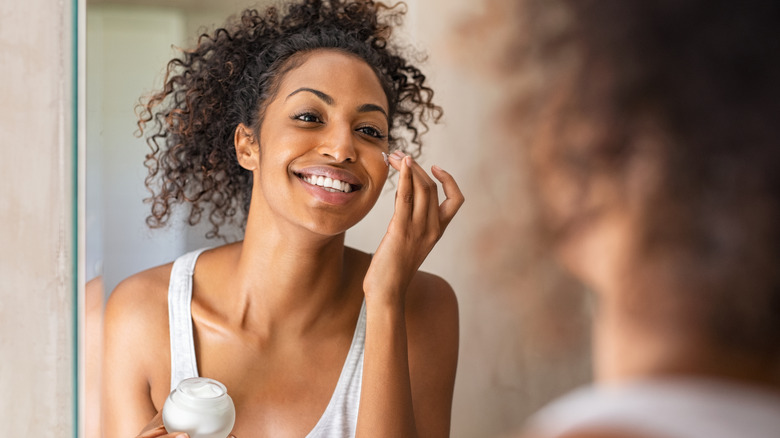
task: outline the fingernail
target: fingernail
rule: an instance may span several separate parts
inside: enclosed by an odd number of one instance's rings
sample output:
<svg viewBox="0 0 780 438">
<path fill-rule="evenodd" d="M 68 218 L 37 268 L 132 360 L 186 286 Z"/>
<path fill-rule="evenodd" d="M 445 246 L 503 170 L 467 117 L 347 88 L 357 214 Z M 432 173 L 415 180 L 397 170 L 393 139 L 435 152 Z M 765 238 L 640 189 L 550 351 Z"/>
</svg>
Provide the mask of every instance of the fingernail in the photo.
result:
<svg viewBox="0 0 780 438">
<path fill-rule="evenodd" d="M 407 155 L 404 159 L 404 161 L 407 166 L 411 166 L 412 164 L 412 157 L 408 156 Z"/>
<path fill-rule="evenodd" d="M 397 150 L 393 153 L 393 157 L 394 156 L 400 159 L 401 159 L 405 156 L 407 156 L 402 152 L 403 151 Z"/>
<path fill-rule="evenodd" d="M 433 165 L 432 168 L 439 171 L 442 171 L 443 169 L 437 165 Z"/>
</svg>

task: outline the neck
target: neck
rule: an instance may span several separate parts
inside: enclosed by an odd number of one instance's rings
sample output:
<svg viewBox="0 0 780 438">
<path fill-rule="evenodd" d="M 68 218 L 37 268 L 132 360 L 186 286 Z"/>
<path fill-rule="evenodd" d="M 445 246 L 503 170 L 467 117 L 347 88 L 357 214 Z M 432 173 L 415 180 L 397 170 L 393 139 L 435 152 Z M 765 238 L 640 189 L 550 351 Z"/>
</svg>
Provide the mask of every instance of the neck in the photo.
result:
<svg viewBox="0 0 780 438">
<path fill-rule="evenodd" d="M 345 274 L 345 258 L 344 233 L 334 236 L 322 236 L 296 226 L 274 222 L 271 217 L 255 218 L 250 211 L 245 234 L 232 280 L 240 295 L 233 313 L 244 328 L 270 334 L 276 326 L 285 325 L 285 332 L 298 332 L 310 329 L 324 316 L 341 307 L 348 296 L 348 279 Z"/>
<path fill-rule="evenodd" d="M 666 317 L 661 319 L 652 314 L 660 314 L 652 306 L 641 309 L 621 302 L 613 295 L 611 299 L 602 297 L 594 322 L 594 355 L 596 380 L 605 383 L 617 383 L 629 380 L 676 376 L 704 377 L 762 386 L 780 390 L 777 361 L 759 355 L 741 354 L 720 347 L 700 329 L 702 322 L 696 320 L 695 315 L 681 313 L 676 316 L 667 314 L 668 308 L 664 309 Z"/>
</svg>

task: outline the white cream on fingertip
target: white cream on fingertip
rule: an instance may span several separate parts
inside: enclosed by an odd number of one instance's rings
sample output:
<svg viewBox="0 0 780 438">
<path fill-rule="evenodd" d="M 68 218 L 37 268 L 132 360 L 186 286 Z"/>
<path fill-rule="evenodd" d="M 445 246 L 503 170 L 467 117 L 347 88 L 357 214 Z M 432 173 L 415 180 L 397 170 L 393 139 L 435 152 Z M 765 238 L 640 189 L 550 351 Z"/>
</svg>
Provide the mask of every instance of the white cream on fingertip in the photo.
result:
<svg viewBox="0 0 780 438">
<path fill-rule="evenodd" d="M 384 152 L 381 153 L 385 164 L 389 167 L 389 155 Z"/>
</svg>

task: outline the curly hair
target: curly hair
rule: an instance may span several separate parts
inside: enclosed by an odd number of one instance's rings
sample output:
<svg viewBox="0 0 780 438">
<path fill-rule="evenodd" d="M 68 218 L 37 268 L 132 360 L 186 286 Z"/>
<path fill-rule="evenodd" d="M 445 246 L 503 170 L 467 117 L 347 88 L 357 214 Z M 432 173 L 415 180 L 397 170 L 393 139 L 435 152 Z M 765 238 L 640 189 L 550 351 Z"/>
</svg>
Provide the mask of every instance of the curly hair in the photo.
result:
<svg viewBox="0 0 780 438">
<path fill-rule="evenodd" d="M 189 203 L 188 223 L 195 226 L 206 213 L 211 226 L 206 238 L 222 237 L 220 227 L 229 223 L 244 226 L 252 189 L 251 173 L 238 165 L 233 140 L 235 128 L 241 123 L 259 132 L 265 107 L 274 98 L 284 74 L 303 63 L 303 58 L 297 55 L 319 49 L 335 49 L 357 56 L 374 69 L 388 99 L 390 130 L 388 137 L 390 149 L 403 149 L 414 156 L 420 154 L 421 137 L 428 129 L 428 121 L 438 122 L 443 114 L 441 108 L 432 103 L 433 90 L 427 86 L 425 76 L 390 41 L 393 26 L 400 24 L 406 8 L 365 0 L 304 0 L 281 9 L 273 6 L 262 12 L 250 8 L 213 32 L 201 34 L 196 47 L 168 62 L 162 90 L 141 101 L 138 124 L 141 136 L 146 134 L 151 151 L 144 160 L 148 171 L 145 183 L 152 196 L 145 201 L 151 203 L 151 212 L 146 221 L 151 228 L 166 226 L 175 204 Z"/>
<path fill-rule="evenodd" d="M 562 239 L 607 208 L 636 210 L 641 241 L 636 256 L 644 264 L 653 260 L 665 260 L 664 271 L 685 287 L 685 293 L 655 290 L 648 280 L 646 299 L 681 303 L 687 319 L 696 315 L 723 347 L 780 356 L 780 193 L 780 124 L 776 123 L 780 109 L 780 34 L 774 18 L 780 13 L 779 3 L 755 1 L 716 4 L 703 0 L 658 0 L 651 2 L 626 2 L 622 0 L 524 0 L 515 24 L 516 33 L 503 63 L 511 70 L 531 77 L 530 85 L 514 98 L 514 117 L 520 114 L 526 123 L 514 131 L 531 139 L 543 125 L 552 134 L 529 149 L 546 155 L 535 163 L 535 176 L 557 182 L 556 190 L 539 195 L 550 213 L 545 218 L 555 225 L 554 238 Z M 661 136 L 651 143 L 639 141 L 647 129 Z M 568 195 L 562 195 L 561 180 L 567 181 Z M 561 102 L 557 107 L 548 103 L 557 99 Z"/>
</svg>

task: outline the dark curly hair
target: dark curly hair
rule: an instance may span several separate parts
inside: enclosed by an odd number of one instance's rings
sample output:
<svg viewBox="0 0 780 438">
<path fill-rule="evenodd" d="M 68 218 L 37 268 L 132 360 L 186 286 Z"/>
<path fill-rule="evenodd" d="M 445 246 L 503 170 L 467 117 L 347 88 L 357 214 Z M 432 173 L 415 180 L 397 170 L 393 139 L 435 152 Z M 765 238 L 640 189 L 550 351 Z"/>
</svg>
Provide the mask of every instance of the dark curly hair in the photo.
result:
<svg viewBox="0 0 780 438">
<path fill-rule="evenodd" d="M 645 282 L 644 301 L 638 299 L 638 307 L 651 308 L 653 303 L 678 302 L 685 311 L 679 319 L 698 318 L 722 347 L 780 357 L 780 122 L 780 31 L 775 21 L 780 12 L 779 3 L 754 0 L 739 2 L 710 2 L 706 0 L 655 0 L 651 2 L 627 2 L 623 0 L 524 0 L 513 25 L 516 33 L 503 62 L 515 74 L 539 79 L 515 98 L 513 116 L 526 122 L 514 131 L 528 138 L 536 158 L 535 176 L 559 184 L 541 196 L 555 239 L 564 239 L 608 208 L 637 211 L 640 236 L 638 263 L 665 260 L 664 271 L 685 287 L 685 292 L 658 290 L 652 281 Z M 561 181 L 566 181 L 571 196 L 549 207 L 563 197 Z M 645 143 L 639 135 L 649 131 L 660 137 Z M 541 127 L 551 134 L 542 141 Z M 643 280 L 635 277 L 637 291 Z"/>
<path fill-rule="evenodd" d="M 432 103 L 433 91 L 426 85 L 426 78 L 389 40 L 393 26 L 400 24 L 405 9 L 403 4 L 390 6 L 368 0 L 305 0 L 282 7 L 270 7 L 263 12 L 251 8 L 213 32 L 201 34 L 196 47 L 168 63 L 162 90 L 141 101 L 138 124 L 141 136 L 146 134 L 151 151 L 144 162 L 149 171 L 145 182 L 152 195 L 147 201 L 151 203 L 151 212 L 146 221 L 152 228 L 164 226 L 170 218 L 174 203 L 190 203 L 188 224 L 198 224 L 205 212 L 212 226 L 206 238 L 222 237 L 219 228 L 227 223 L 244 225 L 248 211 L 252 185 L 251 173 L 238 165 L 233 140 L 235 128 L 242 123 L 259 133 L 265 107 L 273 98 L 285 73 L 302 64 L 303 58 L 295 55 L 319 49 L 335 49 L 358 56 L 374 69 L 387 96 L 389 105 L 390 132 L 388 138 L 390 149 L 403 149 L 414 156 L 420 155 L 421 135 L 427 131 L 429 121 L 438 122 L 442 114 L 441 108 Z"/>
</svg>

